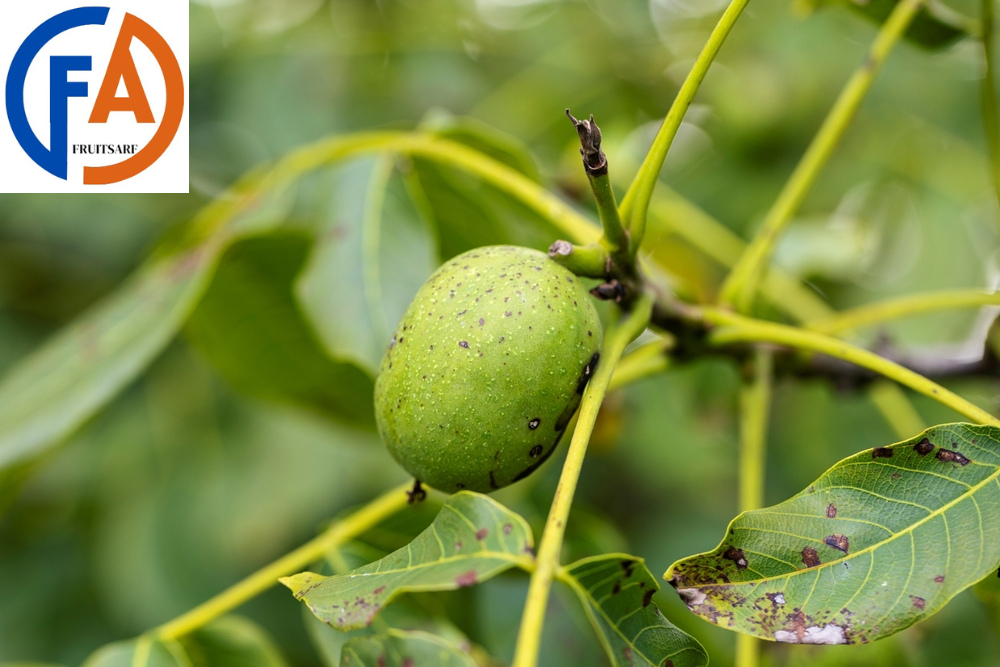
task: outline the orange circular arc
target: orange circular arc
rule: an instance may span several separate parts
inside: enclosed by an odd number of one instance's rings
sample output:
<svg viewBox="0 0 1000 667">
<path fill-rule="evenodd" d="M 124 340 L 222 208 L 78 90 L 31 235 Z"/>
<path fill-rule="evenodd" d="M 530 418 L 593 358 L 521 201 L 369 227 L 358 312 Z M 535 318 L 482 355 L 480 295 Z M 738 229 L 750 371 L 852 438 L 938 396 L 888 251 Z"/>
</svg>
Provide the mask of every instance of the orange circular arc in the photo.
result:
<svg viewBox="0 0 1000 667">
<path fill-rule="evenodd" d="M 184 107 L 184 90 L 183 77 L 175 55 L 161 35 L 148 24 L 132 14 L 126 12 L 121 31 L 137 38 L 151 51 L 163 72 L 166 88 L 166 103 L 163 118 L 152 139 L 139 152 L 127 159 L 112 165 L 84 168 L 83 180 L 85 184 L 107 184 L 119 182 L 134 176 L 149 167 L 163 154 L 174 138 L 182 120 Z"/>
</svg>

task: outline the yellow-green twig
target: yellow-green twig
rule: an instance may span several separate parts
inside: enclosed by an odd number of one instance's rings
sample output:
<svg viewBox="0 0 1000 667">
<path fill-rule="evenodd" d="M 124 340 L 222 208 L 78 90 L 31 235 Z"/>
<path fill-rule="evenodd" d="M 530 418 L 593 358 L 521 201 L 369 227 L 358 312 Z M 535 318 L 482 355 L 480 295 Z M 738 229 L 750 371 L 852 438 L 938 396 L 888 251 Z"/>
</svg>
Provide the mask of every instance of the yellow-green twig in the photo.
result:
<svg viewBox="0 0 1000 667">
<path fill-rule="evenodd" d="M 924 5 L 924 0 L 903 0 L 898 3 L 882 26 L 863 62 L 851 77 L 799 163 L 766 216 L 761 228 L 724 283 L 721 295 L 722 303 L 734 306 L 743 313 L 749 310 L 764 268 L 768 262 L 777 238 L 799 208 L 846 131 L 891 49 L 901 37 L 917 12 Z"/>
<path fill-rule="evenodd" d="M 519 172 L 475 150 L 454 141 L 421 132 L 383 131 L 333 137 L 307 145 L 290 153 L 268 170 L 257 170 L 242 179 L 237 186 L 204 209 L 196 219 L 192 233 L 198 238 L 204 238 L 259 201 L 264 192 L 277 191 L 288 186 L 303 174 L 336 162 L 371 153 L 393 153 L 416 156 L 459 168 L 475 175 L 521 202 L 538 213 L 576 243 L 589 243 L 598 240 L 600 232 L 596 226 L 559 198 Z"/>
<path fill-rule="evenodd" d="M 652 300 L 644 294 L 636 302 L 632 311 L 617 325 L 610 328 L 597 370 L 585 390 L 578 419 L 538 549 L 535 569 L 531 576 L 516 646 L 513 667 L 536 667 L 546 609 L 553 579 L 559 566 L 565 528 L 590 438 L 602 402 L 617 362 L 626 347 L 648 324 Z"/>
<path fill-rule="evenodd" d="M 389 491 L 343 519 L 337 521 L 317 537 L 257 571 L 225 591 L 169 622 L 145 633 L 160 640 L 177 639 L 194 631 L 215 619 L 227 613 L 276 584 L 280 577 L 289 575 L 322 558 L 327 551 L 369 529 L 405 507 L 408 499 L 406 492 L 410 483 Z"/>
<path fill-rule="evenodd" d="M 668 112 L 654 141 L 628 191 L 622 201 L 620 209 L 623 221 L 630 233 L 633 252 L 638 247 L 643 237 L 647 212 L 651 196 L 668 151 L 686 112 L 717 54 L 749 0 L 732 0 L 720 19 L 688 74 Z"/>
<path fill-rule="evenodd" d="M 837 339 L 811 331 L 742 316 L 720 308 L 704 308 L 701 313 L 706 321 L 721 327 L 710 334 L 709 341 L 716 345 L 727 345 L 740 342 L 770 342 L 834 357 L 868 369 L 936 400 L 975 422 L 1000 426 L 1000 419 L 929 379 L 881 356 Z"/>
<path fill-rule="evenodd" d="M 763 507 L 766 457 L 766 443 L 770 408 L 773 371 L 773 356 L 771 351 L 759 347 L 755 352 L 752 378 L 743 384 L 740 394 L 740 441 L 739 472 L 739 508 L 742 513 Z M 735 667 L 758 667 L 760 660 L 760 642 L 753 635 L 737 634 Z"/>
<path fill-rule="evenodd" d="M 988 305 L 1000 305 L 1000 292 L 992 292 L 970 289 L 956 289 L 921 293 L 888 299 L 840 312 L 828 317 L 811 321 L 806 325 L 810 330 L 830 335 L 837 334 L 871 324 L 880 324 L 893 320 L 928 312 L 951 309 L 971 308 Z"/>
</svg>

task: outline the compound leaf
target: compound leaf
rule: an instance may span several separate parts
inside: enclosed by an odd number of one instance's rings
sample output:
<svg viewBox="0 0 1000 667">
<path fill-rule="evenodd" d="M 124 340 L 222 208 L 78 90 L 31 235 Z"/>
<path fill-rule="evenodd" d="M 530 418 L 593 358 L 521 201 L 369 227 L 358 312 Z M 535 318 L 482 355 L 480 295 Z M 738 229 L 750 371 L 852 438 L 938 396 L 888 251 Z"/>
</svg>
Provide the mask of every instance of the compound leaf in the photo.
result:
<svg viewBox="0 0 1000 667">
<path fill-rule="evenodd" d="M 1000 554 L 1000 427 L 945 423 L 906 441 L 866 451 L 839 462 L 800 494 L 774 507 L 743 513 L 732 522 L 722 543 L 713 551 L 684 559 L 671 566 L 666 575 L 693 612 L 722 627 L 780 642 L 824 644 L 864 643 L 891 635 L 936 612 L 954 596 L 998 568 Z"/>
<path fill-rule="evenodd" d="M 562 569 L 558 577 L 570 586 L 579 597 L 612 665 L 616 667 L 648 666 L 703 667 L 708 664 L 708 655 L 696 640 L 673 625 L 664 617 L 652 599 L 659 586 L 642 560 L 626 554 L 607 554 L 580 560 Z"/>
<path fill-rule="evenodd" d="M 391 629 L 383 634 L 353 638 L 344 645 L 342 653 L 341 667 L 477 667 L 470 655 L 448 641 L 429 633 L 418 631 L 406 631 Z"/>
<path fill-rule="evenodd" d="M 308 571 L 280 580 L 322 621 L 343 631 L 368 626 L 381 608 L 399 594 L 406 592 L 451 590 L 474 585 L 514 566 L 529 568 L 533 557 L 533 541 L 530 530 L 524 519 L 485 495 L 463 491 L 450 497 L 430 526 L 405 547 L 381 559 L 346 574 L 326 577 Z"/>
</svg>

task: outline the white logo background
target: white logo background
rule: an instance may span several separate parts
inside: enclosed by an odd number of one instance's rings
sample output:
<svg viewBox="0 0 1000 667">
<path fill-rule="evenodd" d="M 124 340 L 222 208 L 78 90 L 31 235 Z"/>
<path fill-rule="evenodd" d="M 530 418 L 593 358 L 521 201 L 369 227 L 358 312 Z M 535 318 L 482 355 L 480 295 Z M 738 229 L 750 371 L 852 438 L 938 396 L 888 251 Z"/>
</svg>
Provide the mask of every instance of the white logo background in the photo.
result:
<svg viewBox="0 0 1000 667">
<path fill-rule="evenodd" d="M 188 0 L 163 0 L 148 2 L 95 0 L 91 2 L 56 0 L 36 2 L 0 2 L 0 159 L 0 192 L 15 193 L 94 192 L 184 193 L 189 191 L 188 78 Z M 166 88 L 163 74 L 153 54 L 138 38 L 132 40 L 130 50 L 155 123 L 137 123 L 132 111 L 113 111 L 105 124 L 88 123 L 126 12 L 144 20 L 163 37 L 175 55 L 184 79 L 184 111 L 180 126 L 171 143 L 160 157 L 144 171 L 121 182 L 103 185 L 84 185 L 82 168 L 119 163 L 130 156 L 119 154 L 73 154 L 73 145 L 136 144 L 140 151 L 150 140 L 162 121 L 166 102 Z M 88 97 L 69 97 L 68 102 L 68 177 L 65 181 L 51 174 L 34 162 L 20 146 L 10 126 L 6 108 L 6 84 L 10 65 L 19 46 L 38 25 L 61 12 L 84 6 L 111 7 L 105 25 L 73 28 L 56 36 L 39 51 L 30 65 L 24 87 L 24 102 L 28 121 L 36 137 L 48 149 L 50 145 L 49 110 L 49 62 L 52 55 L 92 56 L 91 71 L 69 71 L 68 81 L 87 81 Z M 128 93 L 123 81 L 119 81 L 116 96 L 126 97 Z"/>
</svg>

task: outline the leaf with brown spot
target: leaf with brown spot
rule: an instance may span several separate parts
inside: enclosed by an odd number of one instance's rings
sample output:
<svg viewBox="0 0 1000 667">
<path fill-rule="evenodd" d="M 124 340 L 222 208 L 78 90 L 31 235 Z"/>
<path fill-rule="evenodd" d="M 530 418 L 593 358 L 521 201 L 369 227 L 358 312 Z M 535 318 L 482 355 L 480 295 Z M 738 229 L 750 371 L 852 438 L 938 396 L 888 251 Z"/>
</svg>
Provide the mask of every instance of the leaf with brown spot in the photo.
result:
<svg viewBox="0 0 1000 667">
<path fill-rule="evenodd" d="M 280 580 L 322 621 L 343 631 L 368 626 L 377 613 L 397 595 L 407 592 L 453 590 L 484 581 L 512 567 L 530 568 L 533 558 L 524 550 L 533 546 L 531 531 L 524 519 L 487 496 L 462 490 L 450 497 L 429 527 L 407 545 L 383 558 L 342 575 L 326 577 L 308 571 Z M 502 529 L 507 523 L 513 528 L 509 531 Z"/>
<path fill-rule="evenodd" d="M 702 667 L 708 664 L 708 655 L 696 640 L 671 624 L 652 602 L 652 595 L 660 588 L 642 559 L 620 554 L 607 554 L 581 560 L 562 568 L 556 576 L 576 592 L 604 648 L 612 667 L 626 667 L 637 666 L 660 667 L 670 660 L 677 667 Z"/>
<path fill-rule="evenodd" d="M 875 450 L 888 450 L 874 457 L 871 448 L 836 464 L 802 492 L 777 506 L 743 513 L 731 523 L 722 543 L 713 551 L 684 559 L 671 566 L 666 575 L 693 612 L 723 627 L 771 640 L 801 643 L 863 643 L 889 636 L 938 611 L 955 595 L 995 570 L 1000 556 L 1000 478 L 1000 427 L 945 423 L 906 441 Z M 750 559 L 747 569 L 739 569 L 730 557 L 741 549 Z M 784 604 L 771 604 L 779 591 Z"/>
<path fill-rule="evenodd" d="M 390 629 L 386 633 L 353 638 L 343 646 L 340 665 L 346 667 L 476 667 L 476 663 L 470 655 L 454 644 L 436 635 L 421 631 L 409 631 Z"/>
</svg>

